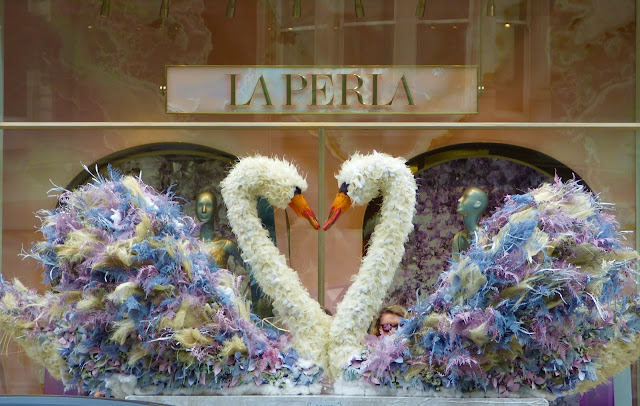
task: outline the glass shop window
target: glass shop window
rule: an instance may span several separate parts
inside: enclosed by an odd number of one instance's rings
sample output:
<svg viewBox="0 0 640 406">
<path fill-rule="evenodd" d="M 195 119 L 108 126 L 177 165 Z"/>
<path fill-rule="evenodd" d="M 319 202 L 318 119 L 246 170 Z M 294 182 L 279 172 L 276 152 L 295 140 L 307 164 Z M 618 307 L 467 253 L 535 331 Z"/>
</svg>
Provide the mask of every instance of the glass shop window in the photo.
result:
<svg viewBox="0 0 640 406">
<path fill-rule="evenodd" d="M 493 25 L 495 30 L 492 53 L 495 59 L 495 87 L 496 95 L 495 100 L 497 113 L 507 117 L 512 114 L 518 114 L 514 118 L 522 119 L 528 115 L 530 93 L 531 89 L 529 85 L 532 65 L 539 65 L 533 61 L 539 59 L 542 55 L 533 58 L 530 40 L 530 21 L 532 2 L 527 2 L 523 0 L 507 0 L 499 3 L 501 8 L 496 9 Z"/>
<path fill-rule="evenodd" d="M 426 1 L 424 14 L 417 19 L 416 36 L 416 65 L 473 65 L 478 63 L 476 55 L 477 51 L 474 44 L 477 40 L 478 24 L 473 21 L 477 21 L 478 7 L 477 2 L 462 2 L 456 7 L 451 7 L 451 3 L 445 0 Z"/>
</svg>

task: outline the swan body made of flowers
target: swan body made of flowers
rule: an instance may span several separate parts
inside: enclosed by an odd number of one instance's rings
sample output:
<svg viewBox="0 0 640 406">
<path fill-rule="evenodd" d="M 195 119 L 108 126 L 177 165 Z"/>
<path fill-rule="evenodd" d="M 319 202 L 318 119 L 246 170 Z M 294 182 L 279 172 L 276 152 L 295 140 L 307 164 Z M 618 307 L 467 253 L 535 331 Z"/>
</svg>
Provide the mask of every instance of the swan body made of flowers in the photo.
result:
<svg viewBox="0 0 640 406">
<path fill-rule="evenodd" d="M 225 269 L 219 269 L 203 243 L 197 239 L 197 225 L 191 217 L 184 215 L 170 193 L 158 194 L 139 179 L 112 171 L 109 179 L 96 175 L 91 183 L 72 191 L 60 190 L 59 205 L 55 210 L 41 212 L 43 241 L 36 244 L 27 256 L 36 258 L 44 269 L 44 281 L 52 285 L 52 291 L 42 296 L 18 283 L 3 281 L 0 287 L 0 325 L 3 331 L 18 341 L 31 357 L 44 364 L 53 376 L 87 393 L 99 392 L 118 397 L 134 394 L 292 394 L 318 393 L 321 389 L 322 366 L 313 361 L 322 359 L 310 351 L 297 352 L 287 336 L 263 325 L 250 311 L 249 303 L 238 291 L 238 280 Z M 241 183 L 235 187 L 227 180 L 225 194 L 227 200 L 242 204 L 238 192 L 257 193 L 282 206 L 296 195 L 295 209 L 313 221 L 315 217 L 294 187 L 305 188 L 306 184 L 293 167 L 282 161 L 258 159 L 265 173 L 276 174 L 283 183 L 288 176 L 294 184 L 283 195 L 263 189 L 277 184 L 257 175 L 252 185 L 247 185 L 247 179 L 231 178 Z M 247 259 L 258 273 L 265 274 L 264 263 L 247 254 Z M 240 210 L 246 217 L 245 207 L 230 207 L 231 217 Z M 230 176 L 248 165 L 243 159 Z"/>
<path fill-rule="evenodd" d="M 368 336 L 366 349 L 342 366 L 342 374 L 334 388 L 336 393 L 435 396 L 535 396 L 551 399 L 584 392 L 607 380 L 639 357 L 640 321 L 638 314 L 639 298 L 635 287 L 637 252 L 625 246 L 614 217 L 604 211 L 604 205 L 576 181 L 561 182 L 557 177 L 554 183 L 547 183 L 522 195 L 508 196 L 503 205 L 485 222 L 473 245 L 441 275 L 438 286 L 432 295 L 420 298 L 397 334 L 380 339 Z M 395 250 L 387 247 L 387 253 Z"/>
</svg>

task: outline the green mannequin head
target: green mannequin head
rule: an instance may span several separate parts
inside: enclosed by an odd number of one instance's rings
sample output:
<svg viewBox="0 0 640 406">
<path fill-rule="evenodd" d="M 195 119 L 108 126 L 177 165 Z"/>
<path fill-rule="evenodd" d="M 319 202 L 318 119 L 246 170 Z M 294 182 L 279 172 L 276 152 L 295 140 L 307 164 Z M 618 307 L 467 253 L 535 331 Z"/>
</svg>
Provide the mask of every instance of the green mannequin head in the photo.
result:
<svg viewBox="0 0 640 406">
<path fill-rule="evenodd" d="M 486 209 L 488 204 L 488 196 L 483 190 L 477 187 L 470 187 L 465 189 L 462 195 L 458 201 L 457 212 L 463 216 L 470 215 L 478 215 Z"/>
<path fill-rule="evenodd" d="M 206 223 L 210 222 L 214 218 L 215 202 L 215 198 L 211 192 L 206 191 L 198 194 L 196 201 L 196 215 L 199 221 Z"/>
</svg>

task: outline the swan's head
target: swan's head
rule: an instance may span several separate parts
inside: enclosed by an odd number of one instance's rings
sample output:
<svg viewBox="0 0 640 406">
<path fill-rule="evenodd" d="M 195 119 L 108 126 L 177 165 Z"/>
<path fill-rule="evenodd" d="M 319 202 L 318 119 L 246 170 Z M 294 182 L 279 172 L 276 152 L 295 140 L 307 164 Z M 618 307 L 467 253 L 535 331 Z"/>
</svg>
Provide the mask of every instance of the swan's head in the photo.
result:
<svg viewBox="0 0 640 406">
<path fill-rule="evenodd" d="M 408 182 L 415 195 L 415 182 L 412 175 L 403 158 L 395 158 L 387 154 L 375 152 L 365 155 L 355 154 L 345 161 L 336 177 L 339 187 L 339 191 L 332 205 L 329 217 L 323 228 L 326 232 L 346 210 L 354 204 L 364 205 L 380 194 L 385 192 L 394 183 Z"/>
<path fill-rule="evenodd" d="M 227 206 L 237 203 L 224 196 L 247 196 L 252 199 L 258 196 L 265 197 L 274 207 L 284 208 L 288 205 L 298 215 L 305 218 L 315 229 L 319 229 L 320 225 L 313 212 L 309 207 L 302 194 L 307 188 L 307 182 L 299 173 L 296 167 L 287 161 L 274 158 L 269 158 L 262 156 L 242 158 L 231 170 L 228 175 L 221 183 L 223 191 L 223 197 Z"/>
</svg>

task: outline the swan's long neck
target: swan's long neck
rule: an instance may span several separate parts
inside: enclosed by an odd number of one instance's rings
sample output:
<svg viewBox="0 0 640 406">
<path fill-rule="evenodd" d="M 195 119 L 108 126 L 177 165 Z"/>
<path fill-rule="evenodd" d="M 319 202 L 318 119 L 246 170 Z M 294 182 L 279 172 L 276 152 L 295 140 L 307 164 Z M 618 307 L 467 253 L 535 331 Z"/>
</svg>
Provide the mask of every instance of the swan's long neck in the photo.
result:
<svg viewBox="0 0 640 406">
<path fill-rule="evenodd" d="M 383 202 L 380 211 L 380 219 L 371 238 L 367 254 L 363 259 L 358 273 L 343 300 L 338 306 L 330 332 L 329 351 L 330 374 L 335 378 L 351 357 L 359 354 L 364 345 L 364 339 L 370 325 L 380 308 L 404 253 L 404 244 L 413 228 L 412 220 L 415 210 L 415 198 L 416 186 L 414 178 L 409 169 L 403 166 L 397 170 L 397 176 L 380 183 L 380 189 L 383 196 Z"/>
<path fill-rule="evenodd" d="M 228 220 L 235 234 L 245 262 L 250 265 L 255 278 L 265 293 L 273 299 L 274 311 L 291 333 L 292 343 L 301 356 L 311 360 L 326 368 L 326 340 L 331 319 L 310 296 L 299 280 L 297 273 L 287 266 L 285 258 L 269 238 L 267 230 L 263 228 L 257 212 L 257 197 L 249 193 L 243 188 L 235 187 L 231 181 L 223 186 L 223 197 L 228 210 Z"/>
</svg>

